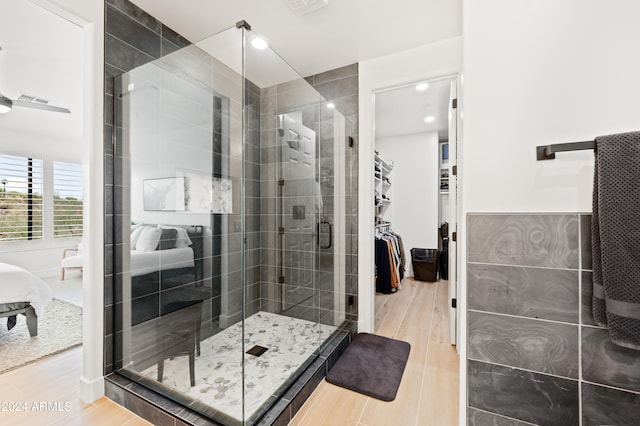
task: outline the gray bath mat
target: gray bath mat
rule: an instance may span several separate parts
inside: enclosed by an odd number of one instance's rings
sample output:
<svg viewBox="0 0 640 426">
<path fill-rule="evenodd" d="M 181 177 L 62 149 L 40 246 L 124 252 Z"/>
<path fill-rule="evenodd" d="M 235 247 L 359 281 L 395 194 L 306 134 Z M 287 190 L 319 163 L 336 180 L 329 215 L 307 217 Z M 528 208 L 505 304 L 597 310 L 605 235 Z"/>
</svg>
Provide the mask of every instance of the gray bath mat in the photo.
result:
<svg viewBox="0 0 640 426">
<path fill-rule="evenodd" d="M 385 401 L 391 401 L 395 399 L 410 351 L 410 344 L 406 342 L 366 333 L 360 333 L 342 354 L 336 363 L 327 374 L 326 379 L 329 383 Z"/>
</svg>

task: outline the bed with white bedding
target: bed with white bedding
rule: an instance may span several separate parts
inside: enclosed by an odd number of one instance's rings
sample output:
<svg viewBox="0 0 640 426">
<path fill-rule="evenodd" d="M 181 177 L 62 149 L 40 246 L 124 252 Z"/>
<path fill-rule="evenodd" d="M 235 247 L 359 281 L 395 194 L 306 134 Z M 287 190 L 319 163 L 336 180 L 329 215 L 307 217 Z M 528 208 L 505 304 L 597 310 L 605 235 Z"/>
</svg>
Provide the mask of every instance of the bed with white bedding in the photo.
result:
<svg viewBox="0 0 640 426">
<path fill-rule="evenodd" d="M 53 294 L 49 286 L 37 276 L 30 272 L 17 266 L 0 262 L 0 317 L 8 317 L 8 327 L 12 328 L 11 324 L 15 324 L 15 316 L 19 314 L 24 314 L 27 319 L 27 324 L 29 332 L 32 337 L 37 335 L 37 318 L 43 315 L 45 309 L 53 298 Z"/>
<path fill-rule="evenodd" d="M 173 302 L 184 300 L 191 300 L 201 284 L 203 277 L 203 246 L 204 228 L 200 226 L 162 225 L 144 224 L 133 228 L 131 232 L 130 245 L 132 249 L 128 258 L 123 259 L 122 271 L 131 278 L 130 293 L 132 308 L 132 326 L 169 313 Z"/>
<path fill-rule="evenodd" d="M 192 247 L 171 248 L 173 249 L 149 251 L 144 251 L 132 250 L 130 259 L 131 265 L 131 277 L 152 273 L 164 269 L 191 268 L 195 266 L 194 253 Z"/>
</svg>

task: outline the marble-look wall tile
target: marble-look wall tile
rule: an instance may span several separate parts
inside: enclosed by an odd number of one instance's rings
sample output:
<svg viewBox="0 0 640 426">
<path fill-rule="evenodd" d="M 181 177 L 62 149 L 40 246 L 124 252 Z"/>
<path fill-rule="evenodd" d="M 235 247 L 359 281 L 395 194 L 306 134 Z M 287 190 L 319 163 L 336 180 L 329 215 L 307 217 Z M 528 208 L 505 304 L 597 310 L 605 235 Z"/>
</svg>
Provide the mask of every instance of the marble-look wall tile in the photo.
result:
<svg viewBox="0 0 640 426">
<path fill-rule="evenodd" d="M 468 398 L 469 406 L 531 423 L 552 426 L 575 426 L 579 425 L 578 394 L 578 382 L 571 380 L 470 360 L 468 364 Z"/>
<path fill-rule="evenodd" d="M 578 323 L 579 304 L 578 289 L 578 271 L 573 271 L 496 265 L 468 264 L 468 309 L 568 322 Z"/>
<path fill-rule="evenodd" d="M 635 350 L 615 345 L 611 340 L 607 330 L 588 327 L 582 327 L 582 363 L 583 379 L 595 383 L 613 386 L 634 391 L 640 392 L 640 352 Z"/>
<path fill-rule="evenodd" d="M 469 309 L 515 315 L 502 323 L 491 318 L 499 315 L 469 311 L 469 356 L 507 365 L 520 365 L 527 369 L 538 370 L 534 365 L 522 363 L 534 357 L 536 345 L 545 344 L 520 330 L 522 324 L 541 322 L 516 316 L 546 318 L 556 321 L 576 323 L 576 305 L 574 297 L 578 296 L 580 320 L 579 325 L 554 324 L 581 330 L 581 348 L 582 376 L 579 382 L 563 382 L 571 385 L 579 383 L 582 389 L 581 414 L 582 426 L 637 424 L 640 416 L 640 352 L 613 344 L 606 329 L 596 326 L 592 317 L 592 287 L 591 214 L 561 215 L 553 214 L 497 215 L 469 215 L 469 259 L 468 268 Z M 544 418 L 522 416 L 516 408 L 501 410 L 504 406 L 522 407 L 527 415 L 535 412 L 530 403 L 531 386 L 519 384 L 503 390 L 509 374 L 519 370 L 493 365 L 491 373 L 477 368 L 478 362 L 472 360 L 469 370 L 469 402 L 472 407 L 476 400 L 485 401 L 481 411 L 468 408 L 468 425 L 519 425 L 518 420 L 537 424 L 574 424 L 577 420 L 571 416 L 565 423 L 557 422 L 555 416 Z M 548 402 L 578 410 L 576 401 L 563 401 L 552 391 L 548 396 Z M 477 383 L 489 382 L 493 374 L 498 382 L 486 386 L 486 394 L 476 394 Z M 553 352 L 546 351 L 538 357 L 538 363 L 545 366 L 552 362 L 550 356 Z M 521 355 L 523 346 L 535 348 L 527 353 L 532 357 Z M 504 265 L 529 265 L 535 268 L 524 268 Z M 544 390 L 544 381 L 534 383 Z M 573 296 L 565 300 L 569 287 Z M 561 339 L 562 333 L 556 332 L 554 339 Z M 580 292 L 575 283 L 580 278 Z M 502 369 L 496 377 L 494 369 Z M 521 372 L 521 376 L 535 373 Z M 535 379 L 548 377 L 540 374 Z M 550 380 L 562 380 L 553 376 Z M 500 415 L 518 419 L 511 420 Z"/>
<path fill-rule="evenodd" d="M 560 323 L 469 311 L 468 316 L 469 358 L 511 366 L 539 372 L 577 379 L 578 375 L 578 327 Z"/>
<path fill-rule="evenodd" d="M 468 417 L 467 426 L 525 426 L 530 425 L 530 423 L 526 423 L 513 419 L 497 415 L 496 414 L 471 408 L 467 408 L 467 419 Z"/>
<path fill-rule="evenodd" d="M 581 323 L 585 325 L 597 326 L 593 318 L 592 309 L 593 289 L 592 276 L 592 272 L 588 271 L 583 271 L 581 274 L 582 278 L 581 289 Z"/>
<path fill-rule="evenodd" d="M 593 385 L 588 383 L 582 383 L 582 405 L 583 409 L 582 420 L 582 426 L 619 425 L 631 425 L 640 423 L 640 394 L 627 392 L 605 387 Z"/>
<path fill-rule="evenodd" d="M 591 221 L 591 215 L 580 215 L 581 249 L 581 254 L 582 270 L 592 270 L 592 252 Z"/>
<path fill-rule="evenodd" d="M 468 219 L 468 262 L 577 269 L 579 266 L 578 215 L 483 215 L 469 214 Z"/>
</svg>

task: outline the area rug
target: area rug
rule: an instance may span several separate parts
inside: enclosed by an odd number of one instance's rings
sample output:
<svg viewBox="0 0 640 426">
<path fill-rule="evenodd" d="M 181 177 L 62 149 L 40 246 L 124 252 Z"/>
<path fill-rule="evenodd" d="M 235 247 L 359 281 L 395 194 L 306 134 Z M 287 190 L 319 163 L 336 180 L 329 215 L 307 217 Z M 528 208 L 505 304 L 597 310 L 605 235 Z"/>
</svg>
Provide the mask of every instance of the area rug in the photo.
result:
<svg viewBox="0 0 640 426">
<path fill-rule="evenodd" d="M 328 372 L 326 379 L 329 383 L 384 401 L 391 401 L 395 399 L 410 352 L 410 344 L 406 342 L 381 336 L 361 332 L 345 350 L 332 368 Z"/>
<path fill-rule="evenodd" d="M 82 308 L 64 301 L 54 299 L 47 307 L 43 316 L 38 319 L 38 336 L 30 337 L 26 323 L 25 315 L 18 315 L 17 325 L 11 330 L 7 330 L 6 318 L 0 319 L 0 373 L 8 371 L 25 365 L 51 355 L 82 344 Z"/>
</svg>

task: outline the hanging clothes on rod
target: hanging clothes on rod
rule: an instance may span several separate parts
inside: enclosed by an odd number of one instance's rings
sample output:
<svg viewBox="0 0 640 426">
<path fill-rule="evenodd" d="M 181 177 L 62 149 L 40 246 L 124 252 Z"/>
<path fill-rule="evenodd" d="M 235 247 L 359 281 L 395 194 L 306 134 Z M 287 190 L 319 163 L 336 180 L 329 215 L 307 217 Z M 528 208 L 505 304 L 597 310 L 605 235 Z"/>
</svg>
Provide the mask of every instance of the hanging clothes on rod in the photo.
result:
<svg viewBox="0 0 640 426">
<path fill-rule="evenodd" d="M 375 246 L 376 278 L 376 291 L 382 293 L 389 294 L 398 291 L 401 287 L 401 282 L 404 277 L 405 264 L 405 256 L 404 249 L 401 237 L 389 229 L 391 228 L 386 226 L 384 227 L 376 227 Z"/>
</svg>

